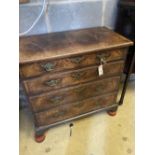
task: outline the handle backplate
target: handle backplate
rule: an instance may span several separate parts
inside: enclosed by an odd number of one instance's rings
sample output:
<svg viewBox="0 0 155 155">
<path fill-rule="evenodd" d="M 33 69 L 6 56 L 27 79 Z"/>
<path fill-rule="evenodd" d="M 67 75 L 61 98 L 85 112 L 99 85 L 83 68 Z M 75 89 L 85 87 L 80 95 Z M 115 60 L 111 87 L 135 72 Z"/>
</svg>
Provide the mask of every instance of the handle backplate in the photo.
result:
<svg viewBox="0 0 155 155">
<path fill-rule="evenodd" d="M 41 66 L 44 70 L 48 72 L 54 70 L 54 69 L 56 65 L 56 63 L 52 63 L 48 62 L 49 63 L 41 64 Z"/>
<path fill-rule="evenodd" d="M 85 72 L 76 72 L 71 74 L 72 78 L 77 79 L 75 80 L 80 80 L 82 77 L 83 79 L 83 77 L 85 74 Z"/>
<path fill-rule="evenodd" d="M 53 79 L 51 80 L 50 80 L 44 83 L 46 84 L 46 85 L 51 87 L 56 86 L 62 81 L 59 79 Z"/>
<path fill-rule="evenodd" d="M 56 104 L 63 100 L 63 97 L 61 96 L 58 96 L 50 98 L 50 103 L 55 104 Z"/>
<path fill-rule="evenodd" d="M 70 58 L 70 61 L 73 63 L 79 64 L 81 62 L 86 58 L 83 56 L 80 56 L 76 57 Z"/>
</svg>

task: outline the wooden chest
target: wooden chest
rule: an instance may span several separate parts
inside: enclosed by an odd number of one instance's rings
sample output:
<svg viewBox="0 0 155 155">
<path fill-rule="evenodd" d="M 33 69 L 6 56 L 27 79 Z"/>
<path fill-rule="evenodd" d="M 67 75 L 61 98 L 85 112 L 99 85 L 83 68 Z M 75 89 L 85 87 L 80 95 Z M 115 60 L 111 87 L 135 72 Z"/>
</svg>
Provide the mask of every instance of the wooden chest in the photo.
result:
<svg viewBox="0 0 155 155">
<path fill-rule="evenodd" d="M 104 27 L 98 27 L 96 28 L 92 28 L 80 30 L 68 31 L 35 36 L 23 37 L 20 38 L 20 76 L 27 94 L 29 100 L 29 104 L 33 114 L 36 131 L 36 139 L 38 142 L 44 140 L 43 132 L 52 126 L 84 116 L 103 110 L 106 110 L 114 114 L 118 106 L 116 100 L 120 79 L 124 66 L 125 60 L 129 46 L 133 44 L 131 41 L 116 33 Z"/>
</svg>

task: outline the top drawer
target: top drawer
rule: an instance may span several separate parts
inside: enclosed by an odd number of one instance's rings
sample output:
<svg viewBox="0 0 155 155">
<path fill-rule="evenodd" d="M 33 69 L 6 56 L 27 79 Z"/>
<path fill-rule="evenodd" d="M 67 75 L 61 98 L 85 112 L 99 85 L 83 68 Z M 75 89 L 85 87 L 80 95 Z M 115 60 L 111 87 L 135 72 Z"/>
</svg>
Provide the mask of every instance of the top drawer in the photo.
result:
<svg viewBox="0 0 155 155">
<path fill-rule="evenodd" d="M 23 78 L 35 77 L 36 76 L 43 75 L 41 74 L 52 72 L 50 73 L 66 70 L 73 69 L 73 68 L 77 69 L 83 67 L 99 64 L 100 63 L 100 59 L 103 58 L 108 62 L 110 61 L 124 59 L 126 55 L 127 49 L 128 48 L 124 48 L 122 49 L 118 49 L 106 51 L 101 51 L 96 53 L 90 54 L 80 55 L 72 57 L 58 59 L 38 62 L 36 62 L 28 64 L 21 64 L 20 67 L 20 76 Z"/>
</svg>

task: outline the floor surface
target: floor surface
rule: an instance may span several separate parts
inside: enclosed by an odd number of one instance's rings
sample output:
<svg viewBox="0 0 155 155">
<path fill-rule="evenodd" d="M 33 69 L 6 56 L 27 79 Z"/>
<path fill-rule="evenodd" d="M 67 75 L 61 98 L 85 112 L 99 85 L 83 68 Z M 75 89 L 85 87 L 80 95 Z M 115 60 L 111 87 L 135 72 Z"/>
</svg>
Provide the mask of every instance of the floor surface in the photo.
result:
<svg viewBox="0 0 155 155">
<path fill-rule="evenodd" d="M 36 143 L 33 138 L 34 132 L 32 118 L 28 109 L 24 109 L 20 111 L 20 134 L 19 132 L 20 138 L 20 155 L 134 155 L 134 95 L 134 81 L 129 83 L 123 106 L 120 106 L 118 109 L 117 115 L 113 117 L 109 116 L 106 112 L 101 112 L 90 116 L 86 118 L 81 119 L 72 122 L 74 125 L 72 129 L 72 136 L 70 136 L 70 130 L 69 123 L 64 124 L 50 129 L 47 133 L 47 137 L 43 143 Z"/>
</svg>

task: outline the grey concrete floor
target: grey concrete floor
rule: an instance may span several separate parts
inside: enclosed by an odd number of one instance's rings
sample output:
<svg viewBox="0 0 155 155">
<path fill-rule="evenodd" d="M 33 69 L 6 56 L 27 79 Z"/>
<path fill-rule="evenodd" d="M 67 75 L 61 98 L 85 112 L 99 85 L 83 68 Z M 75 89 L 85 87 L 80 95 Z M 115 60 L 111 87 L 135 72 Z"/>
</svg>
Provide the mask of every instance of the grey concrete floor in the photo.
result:
<svg viewBox="0 0 155 155">
<path fill-rule="evenodd" d="M 24 109 L 20 111 L 20 129 L 19 133 L 20 139 L 20 155 L 134 155 L 134 96 L 135 98 L 134 89 L 134 81 L 131 81 L 129 84 L 123 105 L 119 107 L 118 111 L 116 116 L 112 117 L 105 112 L 101 112 L 82 119 L 77 120 L 72 122 L 74 125 L 72 131 L 72 135 L 70 138 L 70 132 L 69 123 L 68 123 L 54 127 L 48 130 L 46 138 L 43 143 L 36 143 L 33 138 L 34 130 L 32 118 L 29 109 Z"/>
</svg>

